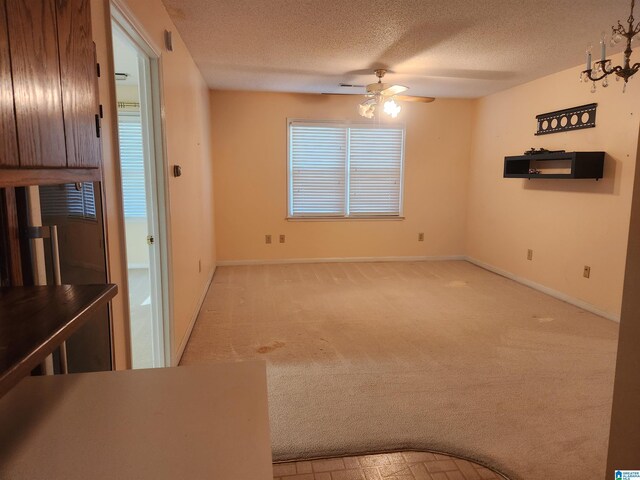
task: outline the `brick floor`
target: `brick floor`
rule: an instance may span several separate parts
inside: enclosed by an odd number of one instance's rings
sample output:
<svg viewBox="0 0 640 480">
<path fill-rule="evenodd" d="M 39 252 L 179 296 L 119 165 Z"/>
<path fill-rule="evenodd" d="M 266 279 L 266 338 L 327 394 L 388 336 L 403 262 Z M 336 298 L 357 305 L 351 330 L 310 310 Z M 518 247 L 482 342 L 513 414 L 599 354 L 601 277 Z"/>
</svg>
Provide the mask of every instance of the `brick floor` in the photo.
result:
<svg viewBox="0 0 640 480">
<path fill-rule="evenodd" d="M 505 480 L 503 476 L 475 463 L 441 454 L 426 452 L 407 451 L 394 453 L 336 458 L 331 458 L 307 461 L 290 462 L 274 464 L 274 480 L 481 480 Z"/>
</svg>

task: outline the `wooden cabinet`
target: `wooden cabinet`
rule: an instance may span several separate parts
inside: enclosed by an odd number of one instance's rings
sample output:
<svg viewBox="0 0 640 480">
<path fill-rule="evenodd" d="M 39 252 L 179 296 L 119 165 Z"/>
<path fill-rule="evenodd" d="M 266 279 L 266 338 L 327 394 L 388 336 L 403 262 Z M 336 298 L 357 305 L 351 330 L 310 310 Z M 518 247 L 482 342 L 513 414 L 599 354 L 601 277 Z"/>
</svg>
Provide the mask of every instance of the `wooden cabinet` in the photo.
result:
<svg viewBox="0 0 640 480">
<path fill-rule="evenodd" d="M 55 4 L 53 0 L 24 1 L 20 0 L 6 0 L 6 7 L 14 97 L 15 116 L 17 129 L 20 167 L 66 167 L 65 141 L 57 41 Z"/>
<path fill-rule="evenodd" d="M 0 0 L 0 167 L 7 166 L 16 168 L 19 164 L 13 101 L 13 91 L 11 73 L 9 45 L 8 33 L 6 26 L 6 12 L 4 0 Z"/>
<path fill-rule="evenodd" d="M 0 94 L 2 102 L 0 116 L 1 139 L 0 146 L 0 186 L 15 185 L 20 177 L 31 183 L 51 183 L 70 180 L 67 169 L 97 169 L 94 173 L 79 175 L 78 180 L 99 179 L 101 156 L 99 133 L 97 74 L 94 45 L 92 39 L 89 0 L 0 0 Z M 40 175 L 29 170 L 43 170 Z"/>
<path fill-rule="evenodd" d="M 95 311 L 114 297 L 117 292 L 117 285 L 108 284 L 104 285 L 68 285 L 0 288 L 0 361 L 0 397 L 6 393 L 59 346 L 83 325 Z"/>
<path fill-rule="evenodd" d="M 57 7 L 59 56 L 60 60 L 61 80 L 68 167 L 94 168 L 99 166 L 100 150 L 98 117 L 99 107 L 95 47 L 92 39 L 89 0 L 56 0 Z"/>
</svg>

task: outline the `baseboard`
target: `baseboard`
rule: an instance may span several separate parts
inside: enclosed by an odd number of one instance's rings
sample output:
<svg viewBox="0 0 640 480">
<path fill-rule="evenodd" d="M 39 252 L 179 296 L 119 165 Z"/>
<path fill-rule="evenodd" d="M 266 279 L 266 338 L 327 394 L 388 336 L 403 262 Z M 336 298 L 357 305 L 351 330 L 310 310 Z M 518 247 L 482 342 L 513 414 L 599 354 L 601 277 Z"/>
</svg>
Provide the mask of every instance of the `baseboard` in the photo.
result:
<svg viewBox="0 0 640 480">
<path fill-rule="evenodd" d="M 619 323 L 621 319 L 619 315 L 604 311 L 584 301 L 568 295 L 564 293 L 522 277 L 516 275 L 512 273 L 470 257 L 465 257 L 465 260 L 477 266 L 534 289 L 585 310 L 605 318 Z"/>
<path fill-rule="evenodd" d="M 196 304 L 192 317 L 186 332 L 185 333 L 174 358 L 173 357 L 172 366 L 178 366 L 180 362 L 198 316 L 214 276 L 217 266 L 214 264 L 202 293 Z"/>
<path fill-rule="evenodd" d="M 244 260 L 225 260 L 216 262 L 218 266 L 232 266 L 255 265 L 290 264 L 330 263 L 360 263 L 383 262 L 398 262 L 421 261 L 436 261 L 459 260 L 466 260 L 465 255 L 451 255 L 447 256 L 409 256 L 387 257 L 342 257 L 320 258 L 303 258 L 281 259 L 266 259 Z"/>
</svg>

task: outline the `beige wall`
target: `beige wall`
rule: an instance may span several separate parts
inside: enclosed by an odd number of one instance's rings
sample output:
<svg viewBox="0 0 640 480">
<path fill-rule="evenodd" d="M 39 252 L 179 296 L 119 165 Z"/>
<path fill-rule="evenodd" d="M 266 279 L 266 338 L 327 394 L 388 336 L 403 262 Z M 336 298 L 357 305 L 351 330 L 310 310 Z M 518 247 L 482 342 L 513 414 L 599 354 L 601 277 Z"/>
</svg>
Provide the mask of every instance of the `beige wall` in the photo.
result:
<svg viewBox="0 0 640 480">
<path fill-rule="evenodd" d="M 637 470 L 640 463 L 640 409 L 637 402 L 640 397 L 640 350 L 637 346 L 640 342 L 640 296 L 638 296 L 638 285 L 640 285 L 640 169 L 636 169 L 627 256 L 620 330 L 615 377 L 606 478 L 614 478 L 614 471 L 620 469 Z M 637 155 L 640 156 L 640 147 Z"/>
<path fill-rule="evenodd" d="M 125 102 L 131 102 L 135 103 L 139 102 L 139 90 L 137 85 L 126 85 L 116 84 L 116 96 L 118 101 Z"/>
<path fill-rule="evenodd" d="M 127 264 L 128 268 L 149 268 L 149 247 L 147 243 L 148 229 L 147 218 L 125 218 L 126 243 L 127 259 Z"/>
<path fill-rule="evenodd" d="M 358 97 L 246 92 L 212 91 L 211 96 L 211 131 L 215 186 L 217 253 L 218 261 L 350 257 L 443 256 L 463 254 L 466 219 L 468 162 L 470 147 L 472 100 L 439 100 L 431 104 L 404 104 L 400 120 L 406 124 L 404 213 L 406 219 L 401 221 L 378 220 L 326 221 L 286 221 L 287 209 L 287 119 L 323 120 L 327 119 L 363 121 L 357 114 Z M 273 236 L 274 244 L 266 245 L 264 239 L 265 233 Z M 278 234 L 286 234 L 286 244 L 278 244 Z M 425 232 L 425 242 L 417 242 L 418 232 Z"/>
<path fill-rule="evenodd" d="M 204 80 L 168 14 L 161 0 L 127 0 L 122 2 L 156 49 L 162 52 L 161 72 L 164 102 L 164 111 L 167 163 L 166 175 L 169 183 L 169 211 L 171 219 L 171 269 L 173 284 L 173 357 L 177 355 L 186 341 L 190 325 L 197 314 L 200 299 L 208 285 L 208 281 L 215 267 L 214 250 L 212 172 L 210 167 L 208 89 Z M 173 32 L 173 52 L 167 52 L 163 49 L 165 29 Z M 177 179 L 169 173 L 174 164 L 181 164 L 184 174 Z"/>
<path fill-rule="evenodd" d="M 474 137 L 470 168 L 467 241 L 466 250 L 469 256 L 490 265 L 553 289 L 591 305 L 615 317 L 620 311 L 640 112 L 640 89 L 632 83 L 624 95 L 620 83 L 612 82 L 609 88 L 590 94 L 590 85 L 578 83 L 580 68 L 573 68 L 478 100 L 473 128 Z M 520 154 L 531 147 L 575 151 L 606 151 L 605 178 L 597 182 L 593 180 L 531 180 L 502 178 L 504 156 Z M 598 103 L 596 128 L 534 137 L 537 114 L 593 102 Z M 591 279 L 585 279 L 582 275 L 584 265 L 591 266 Z M 533 261 L 526 261 L 527 249 L 534 249 Z"/>
<path fill-rule="evenodd" d="M 171 262 L 173 318 L 172 356 L 174 364 L 187 338 L 190 326 L 197 313 L 199 302 L 205 292 L 215 266 L 215 246 L 213 224 L 213 202 L 211 158 L 209 148 L 209 123 L 208 88 L 160 0 L 119 0 L 119 4 L 137 29 L 157 52 L 161 52 L 161 80 L 163 91 L 163 113 L 166 148 L 166 177 L 169 184 L 169 212 L 171 220 Z M 112 107 L 104 122 L 111 131 L 104 138 L 105 184 L 109 206 L 108 212 L 110 258 L 115 267 L 111 271 L 113 281 L 125 285 L 123 258 L 124 238 L 121 203 L 118 199 L 120 181 L 116 155 L 114 87 L 112 82 L 101 90 L 101 102 Z M 113 74 L 113 64 L 109 60 L 111 37 L 108 15 L 94 13 L 94 35 L 103 64 L 104 78 Z M 117 368 L 125 368 L 125 361 L 130 366 L 130 357 L 125 359 L 123 354 L 127 340 L 126 314 L 119 309 L 114 312 Z M 173 32 L 174 52 L 167 52 L 163 46 L 165 29 Z M 183 175 L 177 179 L 170 174 L 173 164 L 183 165 Z M 108 0 L 93 0 L 92 7 L 103 10 L 108 8 Z"/>
</svg>

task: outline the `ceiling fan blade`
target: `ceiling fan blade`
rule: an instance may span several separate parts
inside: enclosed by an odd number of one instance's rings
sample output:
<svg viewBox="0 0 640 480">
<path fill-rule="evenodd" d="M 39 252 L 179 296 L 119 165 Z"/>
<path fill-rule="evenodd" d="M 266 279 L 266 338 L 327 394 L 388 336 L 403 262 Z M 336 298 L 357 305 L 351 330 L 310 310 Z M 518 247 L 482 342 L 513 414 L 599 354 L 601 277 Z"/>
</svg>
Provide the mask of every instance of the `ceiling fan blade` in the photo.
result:
<svg viewBox="0 0 640 480">
<path fill-rule="evenodd" d="M 400 85 L 392 85 L 388 87 L 379 92 L 385 96 L 394 96 L 408 90 L 408 87 L 407 87 Z"/>
<path fill-rule="evenodd" d="M 366 91 L 371 94 L 380 94 L 384 96 L 393 96 L 408 90 L 408 87 L 403 86 L 399 85 L 393 85 L 385 83 L 373 83 L 366 86 Z"/>
<path fill-rule="evenodd" d="M 362 96 L 366 94 L 360 93 L 335 93 L 323 92 L 322 95 L 341 96 Z"/>
<path fill-rule="evenodd" d="M 394 97 L 394 98 L 401 101 L 408 102 L 430 103 L 436 100 L 434 97 L 424 97 L 414 96 L 402 95 L 398 95 Z"/>
</svg>

